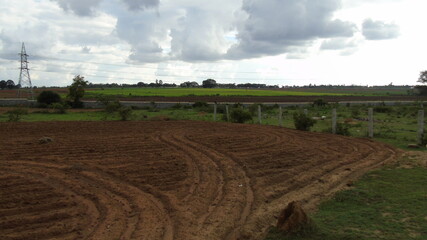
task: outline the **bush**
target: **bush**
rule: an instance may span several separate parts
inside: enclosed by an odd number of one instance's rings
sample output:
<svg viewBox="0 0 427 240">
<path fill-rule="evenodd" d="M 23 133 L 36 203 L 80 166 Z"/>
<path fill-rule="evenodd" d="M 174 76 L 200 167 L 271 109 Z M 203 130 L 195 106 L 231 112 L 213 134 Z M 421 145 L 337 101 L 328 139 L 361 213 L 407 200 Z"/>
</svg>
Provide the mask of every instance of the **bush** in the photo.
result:
<svg viewBox="0 0 427 240">
<path fill-rule="evenodd" d="M 231 110 L 230 116 L 231 122 L 238 123 L 243 123 L 247 121 L 252 120 L 252 116 L 250 112 L 241 108 L 236 108 Z"/>
<path fill-rule="evenodd" d="M 373 108 L 374 112 L 381 113 L 391 113 L 393 112 L 393 108 L 385 106 L 378 106 Z"/>
<path fill-rule="evenodd" d="M 105 108 L 105 112 L 111 114 L 119 110 L 122 106 L 118 100 L 116 100 L 106 103 Z"/>
<path fill-rule="evenodd" d="M 312 126 L 317 122 L 303 113 L 294 113 L 293 117 L 294 121 L 295 128 L 298 130 L 307 131 L 309 131 Z"/>
<path fill-rule="evenodd" d="M 328 103 L 322 99 L 317 99 L 313 102 L 313 106 L 318 107 L 323 107 L 327 105 L 328 105 Z"/>
<path fill-rule="evenodd" d="M 129 107 L 123 106 L 119 108 L 118 111 L 120 118 L 123 121 L 127 121 L 132 116 L 132 112 L 133 112 L 131 108 Z"/>
<path fill-rule="evenodd" d="M 110 102 L 117 101 L 114 97 L 109 95 L 100 94 L 96 96 L 96 98 L 97 102 L 101 103 L 105 108 Z"/>
<path fill-rule="evenodd" d="M 38 101 L 39 105 L 46 106 L 55 103 L 59 103 L 61 102 L 61 98 L 59 94 L 55 92 L 51 91 L 44 91 L 40 93 L 37 98 L 37 103 Z"/>
<path fill-rule="evenodd" d="M 174 109 L 179 109 L 183 108 L 183 105 L 179 103 L 174 104 L 171 108 Z"/>
<path fill-rule="evenodd" d="M 22 119 L 22 115 L 24 115 L 28 114 L 28 111 L 26 109 L 18 108 L 16 109 L 11 110 L 5 113 L 9 114 L 8 115 L 8 121 L 11 122 L 17 122 L 21 120 Z"/>
<path fill-rule="evenodd" d="M 337 123 L 336 128 L 336 134 L 347 136 L 350 136 L 351 135 L 349 130 L 351 126 L 349 125 L 351 124 L 345 123 Z"/>
<path fill-rule="evenodd" d="M 67 105 L 63 103 L 52 103 L 50 106 L 55 112 L 60 114 L 64 114 L 66 113 Z"/>
<path fill-rule="evenodd" d="M 206 102 L 196 102 L 193 104 L 193 108 L 200 108 L 209 107 L 208 103 Z"/>
<path fill-rule="evenodd" d="M 354 118 L 359 118 L 361 113 L 359 108 L 353 108 L 351 111 L 351 117 Z"/>
</svg>

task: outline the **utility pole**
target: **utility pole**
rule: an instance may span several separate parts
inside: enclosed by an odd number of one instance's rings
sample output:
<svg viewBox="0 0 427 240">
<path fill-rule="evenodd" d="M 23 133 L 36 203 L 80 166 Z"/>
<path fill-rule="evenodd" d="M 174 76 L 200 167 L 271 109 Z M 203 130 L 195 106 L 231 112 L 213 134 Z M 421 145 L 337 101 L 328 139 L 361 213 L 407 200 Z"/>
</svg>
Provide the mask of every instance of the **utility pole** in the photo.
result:
<svg viewBox="0 0 427 240">
<path fill-rule="evenodd" d="M 19 87 L 17 95 L 19 99 L 22 95 L 22 91 L 23 87 L 28 87 L 28 90 L 29 98 L 32 99 L 34 98 L 33 90 L 30 75 L 28 65 L 28 56 L 30 56 L 26 54 L 26 51 L 24 43 L 22 43 L 22 47 L 20 55 L 21 59 L 21 63 L 19 81 Z"/>
</svg>

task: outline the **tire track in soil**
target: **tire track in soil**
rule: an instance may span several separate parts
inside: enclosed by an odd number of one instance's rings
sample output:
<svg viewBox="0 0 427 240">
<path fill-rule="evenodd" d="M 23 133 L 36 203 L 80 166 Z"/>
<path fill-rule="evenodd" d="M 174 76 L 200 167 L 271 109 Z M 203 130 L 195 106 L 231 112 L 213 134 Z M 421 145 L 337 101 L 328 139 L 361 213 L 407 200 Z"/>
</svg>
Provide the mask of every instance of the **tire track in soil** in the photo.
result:
<svg viewBox="0 0 427 240">
<path fill-rule="evenodd" d="M 180 222 L 180 229 L 186 229 L 175 236 L 179 239 L 192 239 L 196 235 L 196 239 L 200 239 L 200 232 L 207 219 L 217 207 L 224 197 L 224 175 L 216 160 L 195 148 L 182 137 L 185 133 L 180 130 L 168 131 L 169 132 L 159 137 L 161 141 L 172 146 L 186 156 L 188 167 L 190 171 L 192 181 L 188 194 L 179 202 L 180 208 L 191 212 L 190 216 L 183 217 L 192 219 L 187 223 Z M 204 239 L 208 239 L 206 234 Z"/>
<path fill-rule="evenodd" d="M 293 200 L 301 200 L 307 209 L 313 209 L 321 199 L 344 187 L 348 181 L 355 179 L 368 170 L 398 156 L 400 152 L 386 145 L 368 140 L 325 134 L 302 132 L 278 127 L 219 123 L 177 121 L 173 122 L 100 122 L 34 123 L 0 123 L 1 134 L 0 145 L 9 146 L 9 150 L 0 156 L 0 235 L 8 239 L 27 239 L 33 235 L 40 238 L 83 239 L 119 239 L 208 240 L 261 239 L 270 225 L 275 224 L 275 217 L 286 204 Z M 43 146 L 35 143 L 42 136 L 51 136 L 57 141 Z M 19 225 L 19 219 L 24 219 L 26 224 Z"/>
<path fill-rule="evenodd" d="M 201 152 L 214 161 L 217 162 L 217 166 L 220 168 L 224 175 L 224 179 L 230 180 L 223 187 L 225 193 L 220 202 L 216 204 L 214 209 L 210 209 L 207 214 L 201 218 L 201 223 L 206 230 L 207 236 L 216 235 L 214 239 L 223 239 L 227 240 L 232 239 L 236 239 L 240 237 L 240 227 L 245 223 L 246 219 L 250 212 L 254 197 L 249 178 L 247 176 L 246 172 L 242 169 L 240 165 L 227 156 L 198 142 L 190 140 L 189 137 L 184 135 L 181 139 L 183 143 Z M 237 208 L 241 208 L 240 212 L 232 214 L 227 218 L 236 218 L 232 224 L 228 223 L 228 226 L 224 226 L 220 225 L 227 221 L 221 215 L 221 213 L 226 212 L 233 212 Z M 244 199 L 243 207 L 239 204 L 228 200 L 229 199 Z M 232 195 L 236 193 L 236 189 L 243 188 L 245 189 L 238 196 Z M 226 196 L 227 193 L 232 196 Z"/>
<path fill-rule="evenodd" d="M 62 192 L 68 192 L 68 195 L 77 196 L 76 202 L 88 204 L 88 216 L 95 216 L 90 222 L 91 230 L 82 238 L 87 239 L 138 239 L 142 238 L 151 239 L 160 239 L 169 240 L 173 239 L 173 228 L 169 215 L 165 213 L 163 204 L 154 197 L 134 187 L 111 178 L 97 171 L 86 169 L 75 171 L 72 166 L 61 165 L 20 161 L 9 161 L 20 169 L 13 168 L 9 170 L 31 176 L 35 179 L 46 181 L 47 184 L 57 188 Z M 141 212 L 144 207 L 144 214 Z M 158 219 L 153 219 L 154 215 Z"/>
</svg>

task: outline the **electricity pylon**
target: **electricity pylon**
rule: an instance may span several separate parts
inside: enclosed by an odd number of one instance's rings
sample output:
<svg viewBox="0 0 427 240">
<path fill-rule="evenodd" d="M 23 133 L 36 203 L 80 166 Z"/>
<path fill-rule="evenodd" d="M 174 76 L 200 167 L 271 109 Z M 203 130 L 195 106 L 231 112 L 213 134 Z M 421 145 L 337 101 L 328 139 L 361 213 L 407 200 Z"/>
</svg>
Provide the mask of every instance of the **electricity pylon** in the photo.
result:
<svg viewBox="0 0 427 240">
<path fill-rule="evenodd" d="M 19 80 L 18 97 L 19 98 L 20 98 L 22 93 L 22 89 L 27 86 L 28 90 L 29 98 L 32 99 L 34 98 L 33 90 L 29 71 L 28 64 L 28 56 L 30 56 L 26 54 L 26 51 L 24 43 L 22 43 L 22 47 L 20 55 L 21 59 L 21 63 Z"/>
</svg>

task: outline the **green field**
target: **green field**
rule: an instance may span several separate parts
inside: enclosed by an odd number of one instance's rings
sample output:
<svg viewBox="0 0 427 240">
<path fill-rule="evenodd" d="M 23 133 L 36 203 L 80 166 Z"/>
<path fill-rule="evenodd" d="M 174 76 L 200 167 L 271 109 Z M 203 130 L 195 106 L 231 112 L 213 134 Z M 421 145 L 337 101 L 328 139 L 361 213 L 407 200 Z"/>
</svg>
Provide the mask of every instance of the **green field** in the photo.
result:
<svg viewBox="0 0 427 240">
<path fill-rule="evenodd" d="M 189 96 L 325 96 L 327 95 L 332 96 L 336 96 L 349 95 L 342 93 L 329 93 L 317 92 L 291 91 L 256 89 L 235 89 L 203 88 L 122 88 L 106 88 L 104 89 L 88 90 L 85 97 L 88 98 L 93 97 L 100 94 L 124 97 L 151 96 L 176 97 Z"/>
</svg>

